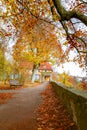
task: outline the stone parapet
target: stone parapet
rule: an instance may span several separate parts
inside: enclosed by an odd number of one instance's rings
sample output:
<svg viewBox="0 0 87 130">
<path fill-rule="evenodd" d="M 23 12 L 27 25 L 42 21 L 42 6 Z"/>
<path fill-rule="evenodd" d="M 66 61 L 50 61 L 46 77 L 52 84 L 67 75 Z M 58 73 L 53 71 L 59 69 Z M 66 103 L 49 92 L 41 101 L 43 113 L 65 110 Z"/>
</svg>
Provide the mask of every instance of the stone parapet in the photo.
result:
<svg viewBox="0 0 87 130">
<path fill-rule="evenodd" d="M 79 130 L 87 130 L 87 91 L 82 90 L 78 90 L 74 88 L 68 88 L 65 86 L 63 84 L 52 81 L 51 82 L 51 83 L 54 89 L 59 96 L 62 101 L 64 105 L 68 110 L 68 111 L 71 115 L 72 116 L 74 121 L 76 122 L 78 129 Z"/>
</svg>

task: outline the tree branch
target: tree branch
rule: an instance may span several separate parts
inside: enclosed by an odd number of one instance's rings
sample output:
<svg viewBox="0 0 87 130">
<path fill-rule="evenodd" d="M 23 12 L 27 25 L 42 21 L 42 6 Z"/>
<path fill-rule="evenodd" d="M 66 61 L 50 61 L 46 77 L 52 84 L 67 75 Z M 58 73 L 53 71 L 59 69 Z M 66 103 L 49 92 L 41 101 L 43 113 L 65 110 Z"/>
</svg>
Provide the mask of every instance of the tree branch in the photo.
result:
<svg viewBox="0 0 87 130">
<path fill-rule="evenodd" d="M 77 18 L 82 21 L 86 26 L 87 24 L 87 16 L 80 12 L 76 10 L 69 11 L 65 10 L 66 9 L 62 6 L 61 1 L 62 0 L 53 0 L 53 2 L 55 6 L 55 8 L 56 8 L 58 13 L 60 14 L 61 18 L 62 21 L 67 20 L 67 21 L 71 19 L 72 18 Z"/>
</svg>

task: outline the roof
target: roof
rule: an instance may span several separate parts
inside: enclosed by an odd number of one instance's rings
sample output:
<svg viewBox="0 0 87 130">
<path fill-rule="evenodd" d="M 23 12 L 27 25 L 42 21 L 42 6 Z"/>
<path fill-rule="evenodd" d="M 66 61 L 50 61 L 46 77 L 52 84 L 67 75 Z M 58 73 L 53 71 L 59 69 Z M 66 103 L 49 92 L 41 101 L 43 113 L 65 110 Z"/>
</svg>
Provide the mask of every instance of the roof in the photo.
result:
<svg viewBox="0 0 87 130">
<path fill-rule="evenodd" d="M 52 72 L 52 68 L 51 65 L 47 62 L 42 63 L 40 65 L 39 70 L 51 70 Z"/>
<path fill-rule="evenodd" d="M 32 62 L 24 61 L 22 61 L 20 65 L 20 68 L 23 69 L 25 68 L 26 69 L 32 70 L 34 65 Z M 41 63 L 38 69 L 41 70 L 48 70 L 53 71 L 52 67 L 51 67 L 50 63 L 46 62 L 42 62 L 44 63 Z"/>
</svg>

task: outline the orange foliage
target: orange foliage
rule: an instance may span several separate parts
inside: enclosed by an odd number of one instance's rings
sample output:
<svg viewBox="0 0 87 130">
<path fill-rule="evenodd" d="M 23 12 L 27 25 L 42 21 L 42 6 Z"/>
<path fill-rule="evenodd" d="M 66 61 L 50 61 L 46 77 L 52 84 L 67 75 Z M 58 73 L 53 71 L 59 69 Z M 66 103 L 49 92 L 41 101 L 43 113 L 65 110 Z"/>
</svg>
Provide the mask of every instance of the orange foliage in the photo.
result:
<svg viewBox="0 0 87 130">
<path fill-rule="evenodd" d="M 86 15 L 85 14 L 87 11 L 86 7 L 86 3 L 84 1 L 82 5 L 80 1 L 81 0 L 75 0 L 69 3 L 69 1 L 67 1 L 67 5 L 69 6 L 69 11 L 72 11 L 70 12 L 67 11 L 65 12 L 61 10 L 64 9 L 62 3 L 60 4 L 60 8 L 58 10 L 54 3 L 58 4 L 52 0 L 41 0 L 43 1 L 37 0 L 4 0 L 6 1 L 0 0 L 1 2 L 1 7 L 5 7 L 5 11 L 2 10 L 4 9 L 1 9 L 2 19 L 6 20 L 9 19 L 14 26 L 16 30 L 18 39 L 15 46 L 14 47 L 13 51 L 14 50 L 13 56 L 16 61 L 18 61 L 19 58 L 19 62 L 25 58 L 26 59 L 32 61 L 36 61 L 34 62 L 38 63 L 44 60 L 49 60 L 52 55 L 52 58 L 56 59 L 56 57 L 61 58 L 61 60 L 58 60 L 57 63 L 60 62 L 68 61 L 69 63 L 69 57 L 67 56 L 71 50 L 76 49 L 80 54 L 80 58 L 74 57 L 76 58 L 72 60 L 75 61 L 79 61 L 77 62 L 81 65 L 79 66 L 82 67 L 86 64 L 87 48 L 87 45 L 85 37 L 87 36 L 86 32 L 79 30 L 75 27 L 73 22 L 71 18 L 73 17 L 72 12 L 73 14 L 73 9 L 75 12 L 79 12 L 79 13 L 75 15 L 75 17 L 78 15 L 77 19 L 82 16 L 82 19 L 79 20 L 85 19 Z M 56 21 L 60 21 L 61 25 L 63 25 L 59 31 L 61 30 L 62 34 L 64 34 L 66 36 L 66 40 L 68 44 L 69 48 L 68 51 L 64 52 L 63 56 L 62 54 L 63 52 L 61 48 L 60 42 L 57 39 L 56 35 L 57 35 L 55 30 L 58 28 L 53 25 L 56 24 Z M 36 48 L 39 50 L 36 58 L 32 51 L 35 47 Z M 30 49 L 28 53 L 25 53 L 27 47 L 30 47 Z M 67 15 L 65 18 L 65 16 L 66 14 L 70 15 L 68 16 L 69 20 L 66 20 Z M 8 37 L 12 35 L 9 33 L 6 34 Z M 60 3 L 62 1 L 58 0 L 58 3 Z M 59 12 L 61 12 L 59 17 Z M 78 14 L 81 13 L 81 15 Z M 64 28 L 65 32 L 63 30 Z M 60 33 L 59 36 L 60 38 Z M 62 13 L 62 17 L 61 15 Z M 84 17 L 83 15 L 84 13 Z M 70 32 L 69 30 L 70 28 Z M 66 35 L 65 33 L 66 31 Z M 31 49 L 31 53 L 30 51 Z"/>
<path fill-rule="evenodd" d="M 67 129 L 71 130 L 74 129 L 72 130 L 77 130 L 76 126 L 74 122 L 71 118 L 67 111 L 64 107 L 62 103 L 61 102 L 60 98 L 56 94 L 52 88 L 51 85 L 48 85 L 47 90 L 46 88 L 45 92 L 42 93 L 43 101 L 42 105 L 38 108 L 39 109 L 35 111 L 38 111 L 37 122 L 38 120 L 38 130 L 52 130 L 50 129 L 57 130 L 69 130 Z"/>
<path fill-rule="evenodd" d="M 43 22 L 43 23 L 37 20 L 37 22 L 35 19 L 31 19 L 33 20 L 33 27 L 32 24 L 30 28 L 30 21 L 25 22 L 25 23 L 22 27 L 20 35 L 20 38 L 19 38 L 14 46 L 13 51 L 13 56 L 15 60 L 15 61 L 19 61 L 19 62 L 24 60 L 28 60 L 30 62 L 35 62 L 33 63 L 38 64 L 44 61 L 49 61 L 53 58 L 52 57 L 56 59 L 56 58 L 58 59 L 60 58 L 62 54 L 62 50 L 61 46 L 57 40 L 57 39 L 54 29 L 52 25 L 49 26 L 48 24 Z M 38 24 L 40 25 L 38 28 Z"/>
</svg>

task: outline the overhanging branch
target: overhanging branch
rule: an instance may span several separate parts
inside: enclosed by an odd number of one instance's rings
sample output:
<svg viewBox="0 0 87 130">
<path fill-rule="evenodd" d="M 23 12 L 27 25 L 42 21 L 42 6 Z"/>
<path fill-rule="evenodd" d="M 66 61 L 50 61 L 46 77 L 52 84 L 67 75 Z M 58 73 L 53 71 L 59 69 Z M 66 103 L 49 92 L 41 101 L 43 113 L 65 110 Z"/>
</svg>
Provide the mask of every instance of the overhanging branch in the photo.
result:
<svg viewBox="0 0 87 130">
<path fill-rule="evenodd" d="M 58 13 L 60 14 L 61 18 L 62 21 L 66 20 L 70 20 L 72 18 L 77 18 L 82 21 L 86 26 L 87 24 L 87 16 L 80 12 L 76 10 L 68 11 L 62 6 L 61 1 L 62 0 L 53 0 L 53 2 L 55 6 L 55 8 L 56 8 Z"/>
</svg>

